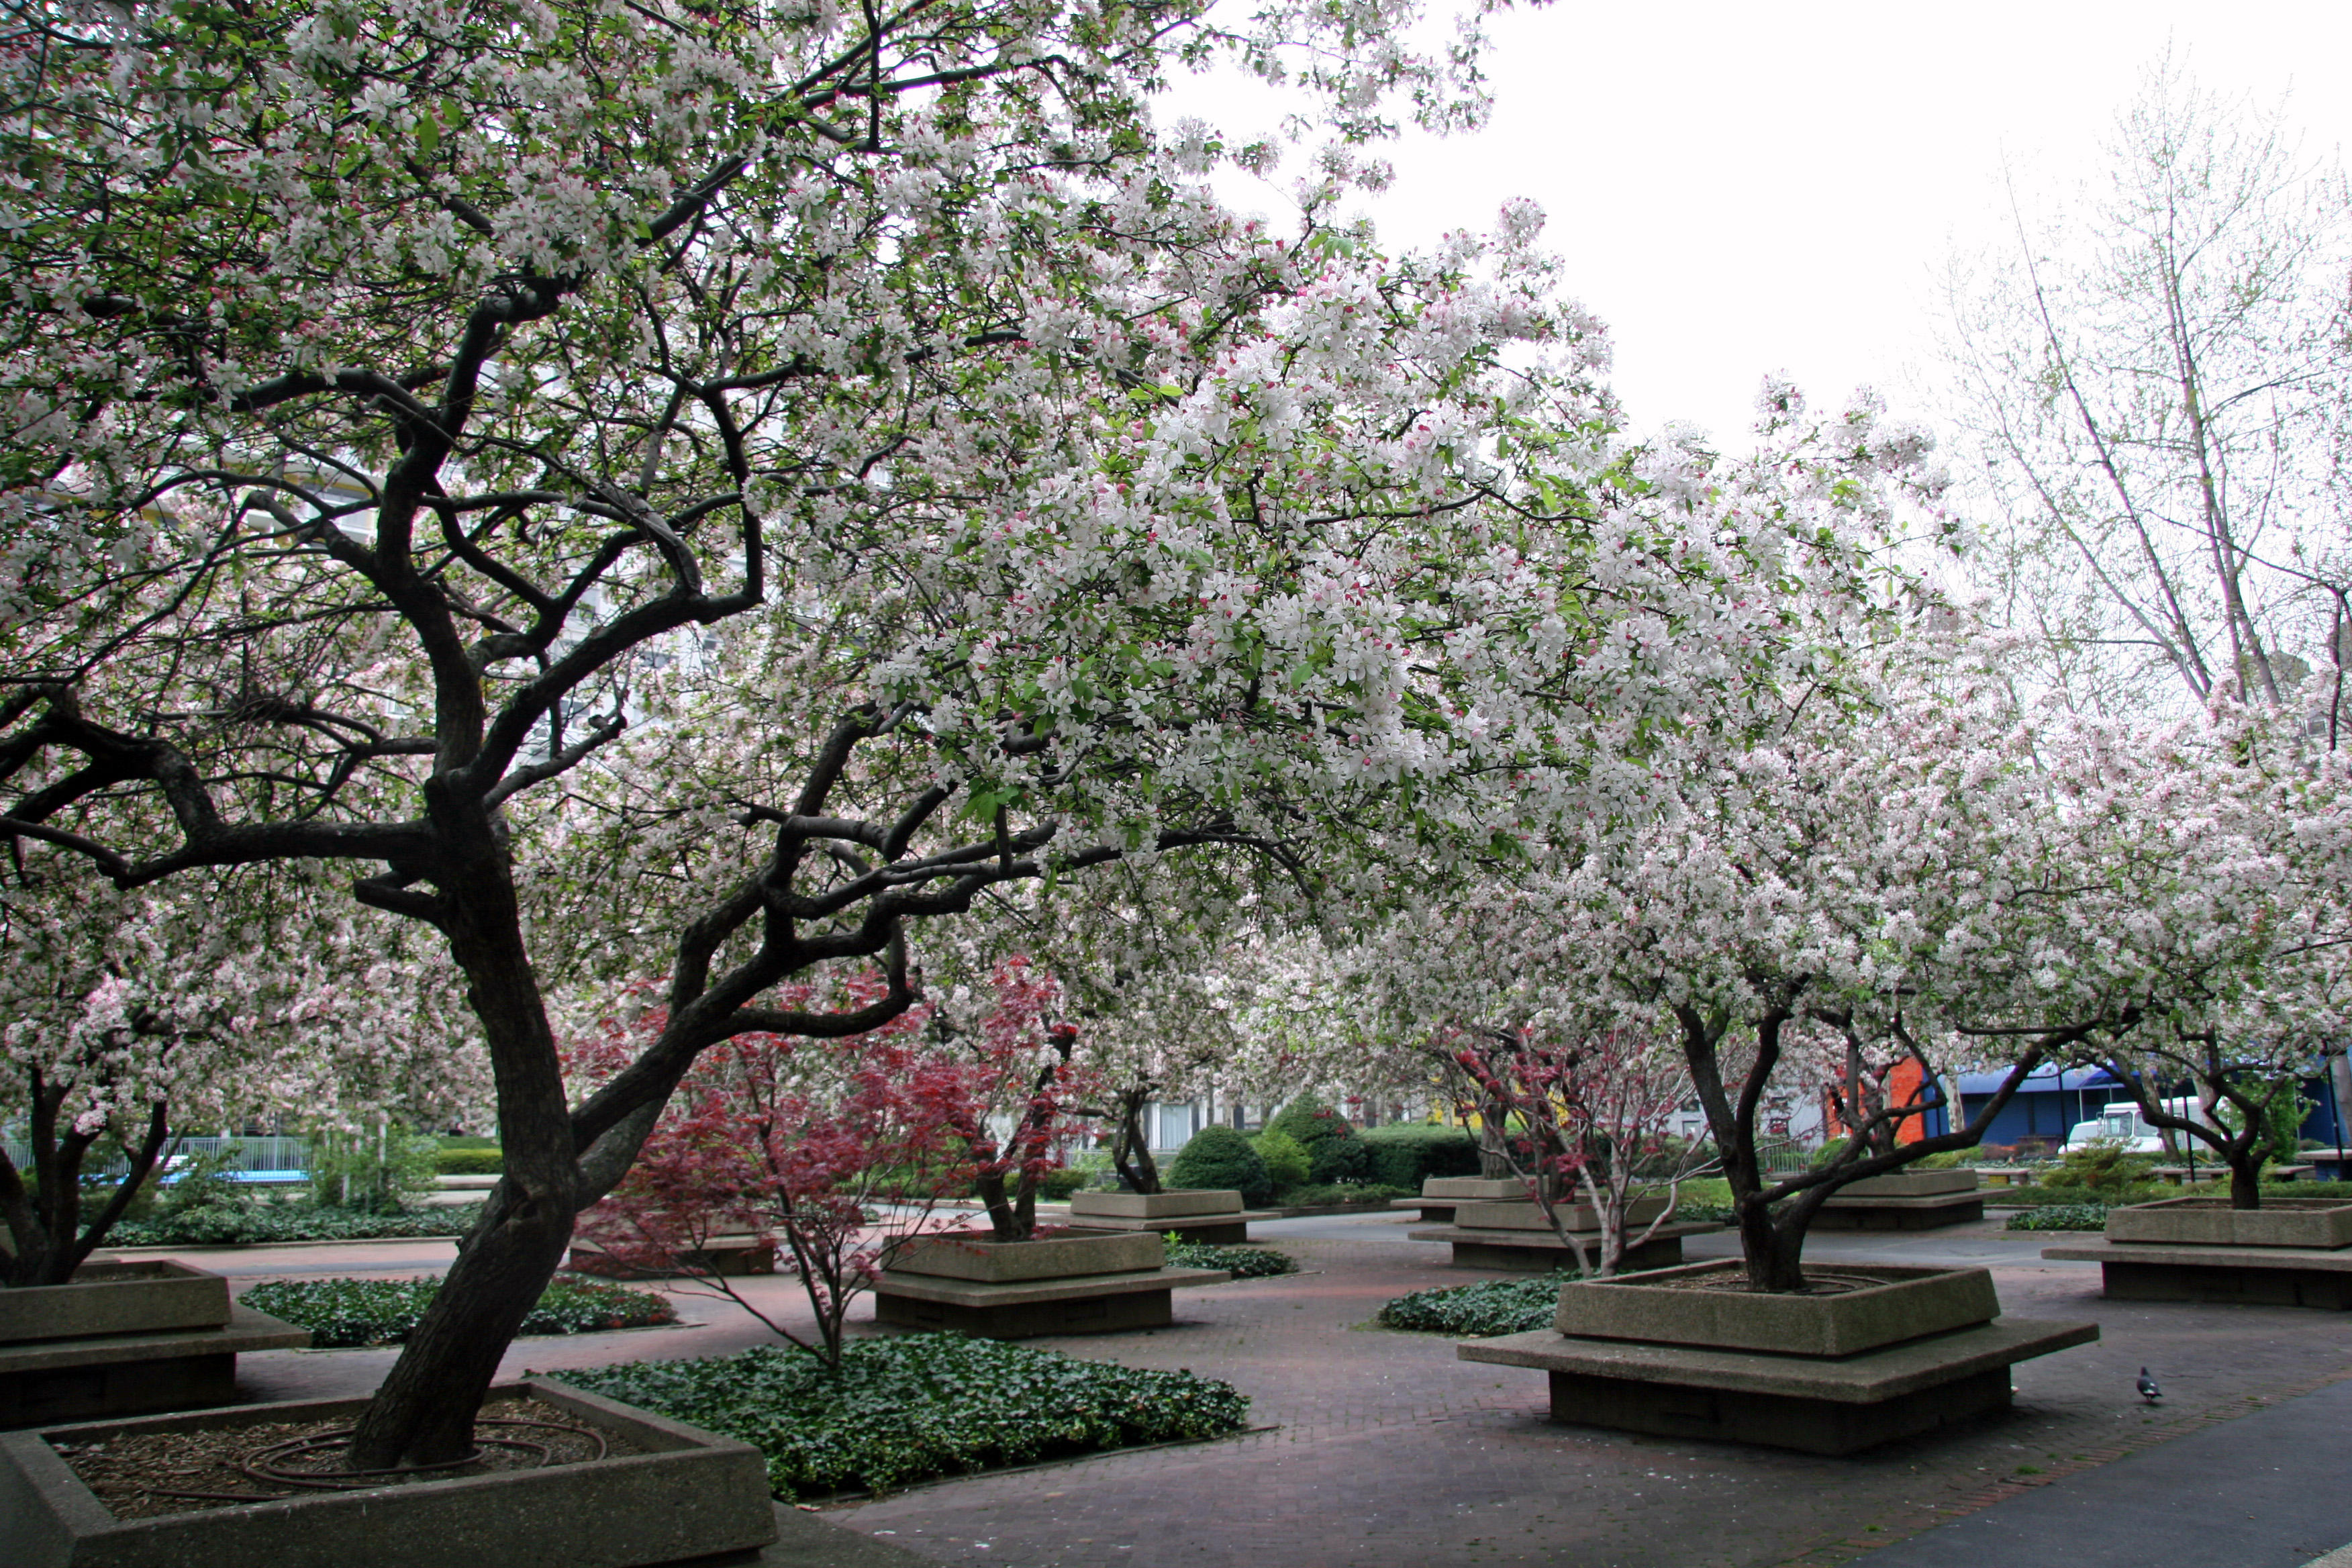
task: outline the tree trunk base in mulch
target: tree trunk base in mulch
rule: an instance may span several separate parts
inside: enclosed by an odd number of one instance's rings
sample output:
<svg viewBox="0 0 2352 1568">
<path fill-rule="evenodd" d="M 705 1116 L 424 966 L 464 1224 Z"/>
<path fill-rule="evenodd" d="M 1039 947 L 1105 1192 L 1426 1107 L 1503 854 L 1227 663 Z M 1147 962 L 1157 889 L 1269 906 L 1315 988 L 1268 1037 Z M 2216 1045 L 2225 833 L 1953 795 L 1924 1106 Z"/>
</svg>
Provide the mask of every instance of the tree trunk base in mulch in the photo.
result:
<svg viewBox="0 0 2352 1568">
<path fill-rule="evenodd" d="M 2207 1247 L 2102 1242 L 2045 1247 L 2042 1256 L 2050 1259 L 2098 1262 L 2102 1266 L 2104 1297 L 2119 1300 L 2191 1302 L 2222 1305 L 2284 1306 L 2330 1310 L 2352 1310 L 2352 1248 L 2319 1249 Z"/>
<path fill-rule="evenodd" d="M 355 1563 L 402 1568 L 643 1568 L 756 1552 L 778 1535 L 761 1456 L 752 1447 L 541 1379 L 494 1388 L 491 1398 L 536 1400 L 569 1425 L 610 1435 L 607 1457 L 387 1484 L 358 1479 L 352 1489 L 287 1489 L 289 1494 L 252 1502 L 187 1501 L 185 1511 L 120 1516 L 73 1468 L 72 1451 L 133 1439 L 357 1418 L 365 1400 L 312 1400 L 244 1406 L 234 1410 L 55 1426 L 0 1436 L 0 1532 L 12 1568 L 348 1568 Z"/>
<path fill-rule="evenodd" d="M 1675 1438 L 1730 1442 L 1840 1456 L 1936 1431 L 2009 1406 L 2012 1364 L 2099 1338 L 2095 1323 L 2002 1323 L 1987 1272 L 1867 1266 L 1814 1272 L 1812 1294 L 1769 1295 L 1746 1291 L 1742 1265 L 1717 1263 L 1563 1286 L 1559 1322 L 1600 1331 L 1542 1331 L 1458 1344 L 1462 1360 L 1542 1370 L 1548 1376 L 1554 1420 Z"/>
<path fill-rule="evenodd" d="M 1449 1242 L 1453 1268 L 1519 1272 L 1543 1272 L 1580 1267 L 1569 1245 L 1553 1233 L 1514 1229 L 1475 1229 L 1458 1226 L 1408 1232 L 1409 1239 Z M 1681 1224 L 1661 1226 L 1647 1242 L 1628 1248 L 1620 1268 L 1628 1272 L 1669 1267 L 1683 1262 L 1683 1237 L 1692 1234 L 1715 1234 L 1721 1228 L 1712 1225 Z M 1580 1237 L 1586 1257 L 1597 1258 L 1599 1237 L 1597 1233 Z"/>
<path fill-rule="evenodd" d="M 235 1368 L 238 1353 L 308 1347 L 310 1332 L 257 1311 L 236 1305 L 221 1326 L 57 1338 L 0 1345 L 0 1428 L 212 1407 L 236 1402 Z"/>
</svg>

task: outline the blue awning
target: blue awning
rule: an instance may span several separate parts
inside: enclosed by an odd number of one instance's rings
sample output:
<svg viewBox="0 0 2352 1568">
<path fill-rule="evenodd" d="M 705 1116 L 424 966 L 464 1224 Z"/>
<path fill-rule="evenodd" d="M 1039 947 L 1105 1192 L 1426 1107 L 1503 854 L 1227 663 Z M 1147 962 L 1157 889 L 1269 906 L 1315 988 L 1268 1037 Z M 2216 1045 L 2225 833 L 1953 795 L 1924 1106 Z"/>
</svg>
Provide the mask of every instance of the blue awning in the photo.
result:
<svg viewBox="0 0 2352 1568">
<path fill-rule="evenodd" d="M 2044 1066 L 2032 1071 L 2020 1089 L 2019 1093 L 2069 1092 L 2089 1089 L 2121 1088 L 2121 1081 L 2101 1068 L 2063 1068 Z M 1959 1074 L 1959 1086 L 1962 1096 L 1991 1095 L 2009 1079 L 2006 1071 Z"/>
</svg>

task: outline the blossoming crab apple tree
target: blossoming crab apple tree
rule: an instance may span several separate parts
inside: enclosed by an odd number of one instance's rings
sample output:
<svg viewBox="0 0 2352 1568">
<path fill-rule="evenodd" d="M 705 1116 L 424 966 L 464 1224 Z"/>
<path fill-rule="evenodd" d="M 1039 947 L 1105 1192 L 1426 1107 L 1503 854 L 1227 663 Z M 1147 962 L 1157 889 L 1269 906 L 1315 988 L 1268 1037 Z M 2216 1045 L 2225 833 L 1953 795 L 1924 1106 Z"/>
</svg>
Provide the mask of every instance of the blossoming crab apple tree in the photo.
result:
<svg viewBox="0 0 2352 1568">
<path fill-rule="evenodd" d="M 1753 1289 L 1801 1289 L 1801 1244 L 1820 1205 L 1844 1184 L 1973 1143 L 2036 1065 L 2130 1031 L 2145 1017 L 2161 966 L 2150 947 L 2117 939 L 2155 890 L 2126 876 L 2033 766 L 2035 734 L 2018 724 L 1997 671 L 1921 634 L 1849 670 L 1850 687 L 1867 702 L 1802 702 L 1778 730 L 1701 757 L 1677 783 L 1677 805 L 1627 846 L 1591 855 L 1538 887 L 1557 921 L 1526 962 L 1581 974 L 1597 997 L 1671 1016 L 1730 1187 Z M 1921 1111 L 1916 1104 L 1851 1110 L 1852 1136 L 1828 1163 L 1775 1180 L 1760 1162 L 1759 1114 L 1770 1091 L 1823 1030 L 1906 1054 L 1931 1082 L 1960 1064 L 2004 1068 L 2000 1087 L 1965 1124 L 1895 1145 L 1887 1134 Z"/>
<path fill-rule="evenodd" d="M 837 1366 L 848 1308 L 907 1241 L 926 1227 L 939 1198 L 969 1186 L 971 1163 L 954 1128 L 970 1115 L 972 1076 L 964 1063 L 931 1051 L 919 1006 L 857 1037 L 812 1041 L 759 1033 L 736 1036 L 699 1056 L 621 1184 L 583 1215 L 578 1233 L 625 1265 L 679 1278 L 730 1300 L 791 1342 Z M 566 1071 L 590 1087 L 627 1068 L 664 1025 L 656 984 L 630 986 L 623 1007 L 566 1044 Z M 782 1248 L 803 1286 L 817 1331 L 805 1339 L 740 1287 L 716 1257 L 719 1237 L 744 1236 Z M 841 979 L 842 997 L 822 998 L 809 981 L 780 988 L 780 1002 L 803 1009 L 828 1003 L 837 1011 L 869 1005 L 887 992 L 887 981 L 873 973 Z"/>
<path fill-rule="evenodd" d="M 2352 921 L 2343 893 L 2347 826 L 2345 762 L 2291 711 L 2219 702 L 2202 717 L 2150 731 L 2085 717 L 2072 721 L 2052 751 L 2052 773 L 2087 831 L 2100 836 L 2106 859 L 2148 892 L 2133 911 L 2133 941 L 2160 974 L 2162 1014 L 2133 1036 L 2080 1054 L 2124 1085 L 2149 1125 L 2203 1144 L 2230 1170 L 2232 1207 L 2259 1207 L 2261 1169 L 2271 1150 L 2273 1100 L 2294 1093 L 2322 1041 L 2342 1030 L 2341 977 Z M 2197 1115 L 2179 1114 L 2183 1088 L 2199 1101 Z"/>
<path fill-rule="evenodd" d="M 399 931 L 296 875 L 237 873 L 122 894 L 79 858 L 39 846 L 22 846 L 0 880 L 1 1122 L 24 1129 L 32 1163 L 23 1170 L 0 1150 L 0 1213 L 8 1229 L 0 1284 L 15 1287 L 64 1284 L 106 1236 L 190 1128 L 329 1106 L 357 1116 L 391 1110 L 425 1119 L 458 1113 L 485 1089 L 467 1015 L 448 1016 L 446 972 Z M 90 1160 L 110 1160 L 109 1145 L 119 1147 L 128 1166 L 95 1213 L 83 1211 Z"/>
<path fill-rule="evenodd" d="M 1141 99 L 1187 34 L 1272 69 L 1298 44 L 1350 134 L 1373 129 L 1384 89 L 1443 85 L 1398 39 L 1405 16 L 1275 6 L 1226 34 L 1188 11 L 968 1 L 856 16 L 520 0 L 269 8 L 47 8 L 11 19 L 6 236 L 5 560 L 14 687 L 0 706 L 6 833 L 83 854 L 125 889 L 208 868 L 299 860 L 352 864 L 362 900 L 437 931 L 464 979 L 494 1064 L 507 1175 L 358 1430 L 359 1466 L 446 1458 L 583 1206 L 612 1188 L 698 1053 L 740 1033 L 859 1034 L 913 1004 L 901 957 L 907 922 L 961 913 L 982 889 L 1148 847 L 1358 842 L 1409 791 L 1428 832 L 1453 773 L 1585 740 L 1534 733 L 1459 690 L 1486 647 L 1556 667 L 1587 553 L 1541 544 L 1609 454 L 1598 333 L 1525 259 L 1530 226 L 1408 266 L 1328 242 L 1318 217 L 1280 237 L 1223 214 L 1196 178 L 1221 153 L 1205 132 L 1159 136 Z M 649 950 L 667 956 L 662 1034 L 585 1102 L 567 1104 L 541 972 L 584 955 L 639 975 Z M 870 1006 L 809 1017 L 770 1003 L 772 987 L 823 965 L 881 960 L 890 989 Z"/>
</svg>

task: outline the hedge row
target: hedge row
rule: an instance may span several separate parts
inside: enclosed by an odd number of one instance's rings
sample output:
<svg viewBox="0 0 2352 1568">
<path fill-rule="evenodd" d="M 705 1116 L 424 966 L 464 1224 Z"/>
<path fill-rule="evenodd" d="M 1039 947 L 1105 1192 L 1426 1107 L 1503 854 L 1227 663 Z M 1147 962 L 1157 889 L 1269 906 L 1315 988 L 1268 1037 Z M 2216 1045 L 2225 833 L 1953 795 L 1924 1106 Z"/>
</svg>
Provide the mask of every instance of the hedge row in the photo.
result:
<svg viewBox="0 0 2352 1568">
<path fill-rule="evenodd" d="M 1359 1134 L 1370 1156 L 1369 1180 L 1418 1194 L 1425 1178 L 1475 1176 L 1479 1170 L 1476 1141 L 1468 1129 L 1409 1123 L 1363 1129 Z"/>
</svg>

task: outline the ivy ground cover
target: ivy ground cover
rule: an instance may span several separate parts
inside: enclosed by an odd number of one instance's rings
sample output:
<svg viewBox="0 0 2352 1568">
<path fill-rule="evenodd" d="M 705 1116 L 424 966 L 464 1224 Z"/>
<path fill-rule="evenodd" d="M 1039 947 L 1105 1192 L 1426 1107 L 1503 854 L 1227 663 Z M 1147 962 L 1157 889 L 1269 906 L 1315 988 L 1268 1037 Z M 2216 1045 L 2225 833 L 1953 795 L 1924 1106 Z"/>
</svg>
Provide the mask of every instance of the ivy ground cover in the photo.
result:
<svg viewBox="0 0 2352 1568">
<path fill-rule="evenodd" d="M 277 1280 L 257 1285 L 242 1295 L 243 1304 L 312 1331 L 314 1348 L 344 1348 L 405 1342 L 442 1282 L 437 1279 L 403 1280 L 364 1279 Z M 518 1332 L 524 1335 L 570 1334 L 665 1324 L 677 1321 L 674 1308 L 660 1295 L 561 1275 L 552 1280 Z"/>
<path fill-rule="evenodd" d="M 1559 1303 L 1560 1287 L 1573 1276 L 1555 1273 L 1524 1279 L 1486 1281 L 1413 1292 L 1389 1301 L 1377 1315 L 1378 1323 L 1392 1329 L 1476 1338 L 1528 1331 L 1549 1326 Z"/>
<path fill-rule="evenodd" d="M 772 1490 L 786 1500 L 851 1490 L 881 1491 L 932 1478 L 1009 1467 L 1078 1453 L 1223 1435 L 1244 1427 L 1249 1400 L 1229 1384 L 1185 1372 L 1134 1369 L 1017 1345 L 940 1334 L 854 1342 L 845 1345 L 837 1372 L 803 1352 L 761 1347 L 721 1358 L 625 1364 L 562 1374 L 570 1384 L 754 1445 L 765 1455 Z"/>
</svg>

